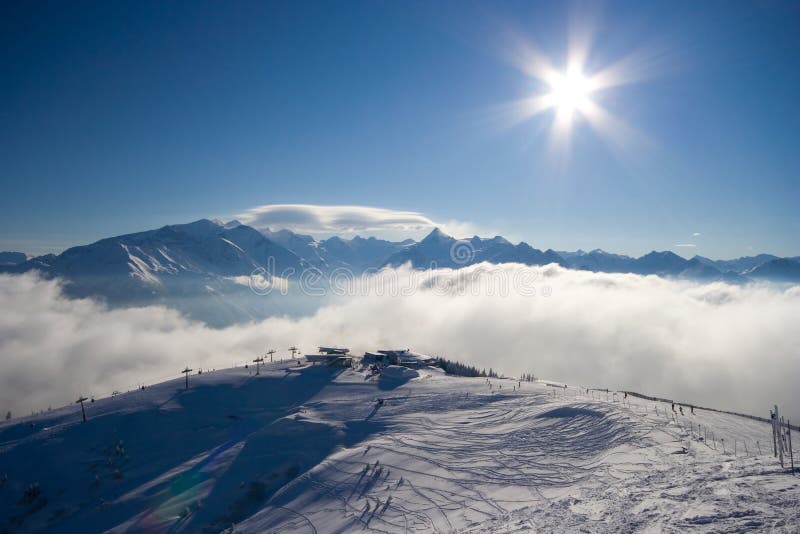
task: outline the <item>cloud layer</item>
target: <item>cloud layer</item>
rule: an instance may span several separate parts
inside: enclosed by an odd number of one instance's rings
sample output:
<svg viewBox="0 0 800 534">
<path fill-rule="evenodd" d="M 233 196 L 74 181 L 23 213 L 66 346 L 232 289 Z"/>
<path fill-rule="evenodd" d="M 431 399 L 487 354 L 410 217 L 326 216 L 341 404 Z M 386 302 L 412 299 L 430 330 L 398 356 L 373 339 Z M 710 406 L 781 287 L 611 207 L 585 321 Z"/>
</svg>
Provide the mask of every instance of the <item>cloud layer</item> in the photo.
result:
<svg viewBox="0 0 800 534">
<path fill-rule="evenodd" d="M 420 213 L 412 211 L 403 211 L 364 206 L 331 206 L 300 204 L 275 204 L 254 207 L 237 216 L 241 222 L 259 229 L 270 229 L 274 230 L 287 228 L 300 233 L 311 234 L 315 236 L 364 234 L 369 235 L 379 235 L 392 238 L 418 237 L 438 226 L 444 230 L 462 236 L 464 232 L 472 230 L 467 224 L 454 222 L 437 223 Z"/>
<path fill-rule="evenodd" d="M 800 327 L 800 287 L 783 291 L 757 286 L 702 285 L 647 276 L 578 272 L 553 266 L 539 267 L 477 265 L 457 271 L 441 270 L 422 274 L 402 268 L 367 279 L 345 295 L 331 299 L 312 316 L 296 320 L 277 317 L 218 330 L 185 319 L 173 310 L 156 307 L 109 310 L 90 300 L 66 300 L 56 282 L 40 280 L 30 275 L 0 277 L 0 409 L 18 412 L 66 404 L 79 394 L 102 395 L 177 376 L 184 365 L 203 368 L 228 366 L 250 360 L 268 345 L 279 348 L 297 344 L 307 352 L 319 344 L 348 345 L 354 352 L 398 345 L 511 373 L 534 372 L 537 376 L 588 386 L 630 389 L 683 401 L 766 416 L 773 402 L 786 407 L 787 415 L 800 404 L 800 393 L 795 382 L 800 373 Z M 403 295 L 386 287 L 404 287 Z"/>
</svg>

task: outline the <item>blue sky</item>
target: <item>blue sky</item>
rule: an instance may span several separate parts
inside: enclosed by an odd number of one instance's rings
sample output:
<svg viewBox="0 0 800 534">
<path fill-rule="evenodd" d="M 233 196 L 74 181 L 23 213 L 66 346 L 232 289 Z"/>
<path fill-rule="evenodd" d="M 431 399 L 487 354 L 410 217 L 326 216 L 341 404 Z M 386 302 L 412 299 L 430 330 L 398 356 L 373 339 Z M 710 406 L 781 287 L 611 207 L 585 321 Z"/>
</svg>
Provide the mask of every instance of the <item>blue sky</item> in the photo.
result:
<svg viewBox="0 0 800 534">
<path fill-rule="evenodd" d="M 800 150 L 796 149 L 800 120 L 800 6 L 795 2 L 692 2 L 577 4 L 554 2 L 369 2 L 212 2 L 3 3 L 0 12 L 0 249 L 43 253 L 113 235 L 211 216 L 233 217 L 259 205 L 288 204 L 365 206 L 414 212 L 454 227 L 525 240 L 540 248 L 600 248 L 635 255 L 668 248 L 687 256 L 732 257 L 761 252 L 800 255 Z M 554 116 L 552 109 L 506 129 L 501 118 L 502 104 L 540 92 L 542 86 L 510 61 L 522 41 L 563 68 L 576 20 L 594 31 L 585 69 L 588 75 L 633 54 L 628 70 L 638 81 L 598 92 L 596 102 L 639 133 L 621 151 L 609 146 L 609 138 L 578 117 L 569 133 L 569 145 L 554 152 L 548 130 Z"/>
</svg>

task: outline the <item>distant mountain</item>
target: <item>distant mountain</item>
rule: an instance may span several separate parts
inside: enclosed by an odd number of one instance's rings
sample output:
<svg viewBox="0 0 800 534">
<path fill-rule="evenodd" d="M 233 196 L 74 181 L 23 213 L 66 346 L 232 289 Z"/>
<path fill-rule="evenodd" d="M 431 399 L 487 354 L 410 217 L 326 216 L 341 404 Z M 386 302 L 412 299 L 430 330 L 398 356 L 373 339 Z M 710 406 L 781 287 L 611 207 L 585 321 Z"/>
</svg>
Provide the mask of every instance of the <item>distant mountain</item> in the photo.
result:
<svg viewBox="0 0 800 534">
<path fill-rule="evenodd" d="M 391 255 L 400 251 L 415 243 L 410 239 L 400 242 L 394 242 L 378 239 L 373 237 L 365 238 L 357 236 L 351 239 L 346 239 L 336 236 L 320 241 L 315 240 L 312 236 L 293 233 L 289 230 L 283 229 L 276 231 L 266 230 L 262 232 L 266 237 L 290 250 L 324 272 L 328 272 L 337 268 L 347 268 L 357 274 L 363 273 L 366 269 L 381 267 Z"/>
<path fill-rule="evenodd" d="M 615 254 L 606 252 L 600 249 L 595 249 L 589 252 L 584 252 L 582 249 L 575 252 L 558 252 L 567 262 L 569 267 L 576 269 L 598 272 L 633 272 L 635 259 L 628 256 Z"/>
<path fill-rule="evenodd" d="M 384 265 L 393 266 L 399 266 L 406 263 L 410 263 L 413 268 L 422 269 L 426 269 L 434 265 L 438 267 L 454 267 L 458 265 L 451 257 L 451 248 L 456 241 L 456 239 L 443 233 L 442 231 L 437 228 L 419 242 L 408 247 L 404 250 L 391 255 L 384 263 Z"/>
<path fill-rule="evenodd" d="M 715 260 L 697 255 L 687 260 L 669 251 L 661 252 L 653 251 L 639 258 L 609 253 L 599 249 L 588 252 L 580 250 L 571 252 L 567 251 L 559 252 L 571 268 L 599 272 L 628 272 L 640 274 L 652 274 L 702 280 L 721 280 L 733 283 L 746 283 L 750 271 L 779 257 L 769 254 L 762 254 L 730 260 Z M 787 258 L 795 262 L 797 258 Z"/>
<path fill-rule="evenodd" d="M 726 279 L 726 275 L 714 266 L 708 265 L 695 257 L 683 263 L 681 271 L 676 275 L 681 278 L 703 281 L 714 281 Z M 742 281 L 728 275 L 727 281 L 733 283 Z M 733 273 L 734 276 L 738 276 Z"/>
<path fill-rule="evenodd" d="M 242 225 L 227 227 L 215 222 L 204 219 L 187 224 L 166 226 L 159 229 L 104 239 L 89 245 L 70 248 L 57 256 L 49 255 L 32 259 L 3 270 L 7 272 L 23 272 L 36 269 L 48 277 L 59 277 L 66 281 L 65 292 L 72 297 L 100 297 L 112 305 L 166 304 L 180 309 L 189 315 L 217 325 L 262 316 L 265 300 L 249 290 L 250 275 L 258 268 L 269 268 L 272 274 L 284 273 L 297 275 L 309 264 L 287 249 L 271 241 L 253 228 Z"/>
<path fill-rule="evenodd" d="M 347 268 L 357 273 L 361 273 L 369 269 L 376 269 L 383 265 L 393 255 L 402 251 L 415 244 L 414 240 L 407 240 L 400 242 L 392 242 L 371 237 L 367 238 L 357 236 L 348 240 L 337 237 L 332 237 L 320 243 L 321 252 L 331 268 Z"/>
<path fill-rule="evenodd" d="M 467 240 L 458 240 L 436 228 L 420 242 L 408 246 L 403 250 L 392 255 L 384 264 L 391 266 L 398 266 L 409 262 L 415 269 L 426 269 L 433 266 L 445 268 L 455 268 L 482 262 L 499 263 L 520 263 L 528 265 L 542 265 L 555 263 L 566 266 L 565 260 L 553 250 L 542 251 L 534 248 L 524 242 L 514 245 L 500 236 L 488 239 L 483 239 L 476 236 Z"/>
<path fill-rule="evenodd" d="M 342 267 L 356 274 L 388 266 L 410 264 L 414 269 L 457 268 L 483 262 L 534 265 L 557 264 L 568 268 L 601 272 L 633 273 L 710 282 L 746 283 L 753 280 L 800 283 L 800 260 L 766 254 L 729 260 L 717 260 L 696 256 L 689 260 L 668 251 L 653 251 L 638 258 L 610 253 L 601 250 L 566 252 L 536 249 L 523 241 L 515 245 L 502 237 L 457 239 L 436 228 L 420 241 L 392 242 L 371 237 L 346 239 L 335 237 L 319 241 L 311 236 L 283 230 L 261 232 L 238 221 L 203 220 L 104 239 L 92 244 L 70 248 L 59 255 L 49 254 L 28 259 L 23 253 L 0 252 L 0 272 L 19 273 L 36 270 L 44 276 L 63 278 L 66 295 L 74 297 L 98 297 L 112 306 L 164 304 L 213 325 L 221 325 L 278 314 L 299 314 L 313 310 L 320 302 L 297 293 L 279 295 L 277 291 L 266 297 L 251 290 L 250 283 L 265 281 L 251 275 L 259 269 L 269 269 L 269 274 L 283 276 L 282 287 L 293 284 L 304 269 L 315 267 L 327 275 Z"/>
<path fill-rule="evenodd" d="M 285 229 L 274 231 L 268 229 L 261 232 L 265 237 L 289 250 L 299 257 L 303 258 L 312 265 L 322 270 L 327 270 L 329 266 L 327 260 L 320 249 L 320 243 L 309 235 L 297 234 L 289 230 Z"/>
<path fill-rule="evenodd" d="M 772 281 L 800 283 L 800 262 L 786 258 L 778 258 L 767 262 L 755 268 L 746 274 L 752 278 L 761 280 L 764 279 Z"/>
<path fill-rule="evenodd" d="M 763 264 L 773 260 L 778 259 L 778 257 L 770 254 L 760 254 L 755 256 L 741 257 L 737 259 L 727 260 L 714 260 L 700 256 L 693 257 L 706 264 L 712 266 L 723 272 L 731 271 L 740 274 L 745 273 Z"/>
<path fill-rule="evenodd" d="M 566 258 L 570 268 L 600 272 L 633 273 L 645 275 L 653 275 L 710 280 L 722 277 L 720 271 L 713 267 L 696 260 L 687 260 L 669 251 L 658 252 L 653 251 L 639 258 L 609 253 L 599 249 L 595 249 L 590 252 L 579 251 L 562 253 Z"/>
<path fill-rule="evenodd" d="M 0 265 L 5 266 L 17 265 L 24 262 L 28 259 L 26 254 L 21 252 L 2 251 L 0 254 Z"/>
<path fill-rule="evenodd" d="M 661 252 L 653 251 L 637 259 L 633 263 L 633 268 L 632 272 L 640 274 L 653 274 L 661 276 L 676 276 L 689 267 L 689 261 L 670 251 L 663 251 Z"/>
</svg>

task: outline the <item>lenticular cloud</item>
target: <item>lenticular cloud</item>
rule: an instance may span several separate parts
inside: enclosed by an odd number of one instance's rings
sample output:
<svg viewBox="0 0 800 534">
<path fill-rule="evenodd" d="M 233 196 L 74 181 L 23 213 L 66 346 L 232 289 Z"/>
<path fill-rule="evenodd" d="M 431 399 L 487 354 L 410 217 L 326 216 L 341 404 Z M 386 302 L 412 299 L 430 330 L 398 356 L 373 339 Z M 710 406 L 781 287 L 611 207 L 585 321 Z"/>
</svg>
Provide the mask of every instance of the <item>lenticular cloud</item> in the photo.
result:
<svg viewBox="0 0 800 534">
<path fill-rule="evenodd" d="M 633 390 L 686 402 L 762 415 L 776 402 L 790 416 L 800 400 L 795 381 L 800 372 L 800 290 L 751 285 L 699 284 L 626 274 L 589 273 L 552 266 L 541 267 L 476 265 L 464 269 L 416 272 L 406 268 L 387 270 L 351 285 L 323 303 L 312 316 L 296 319 L 277 317 L 215 330 L 164 307 L 109 309 L 94 301 L 66 299 L 58 283 L 29 275 L 0 277 L 0 409 L 16 413 L 66 404 L 79 394 L 103 395 L 178 376 L 184 365 L 204 368 L 233 366 L 251 360 L 268 346 L 279 348 L 295 344 L 310 352 L 319 344 L 343 344 L 357 352 L 385 347 L 410 348 L 514 375 L 524 372 L 577 385 Z"/>
</svg>

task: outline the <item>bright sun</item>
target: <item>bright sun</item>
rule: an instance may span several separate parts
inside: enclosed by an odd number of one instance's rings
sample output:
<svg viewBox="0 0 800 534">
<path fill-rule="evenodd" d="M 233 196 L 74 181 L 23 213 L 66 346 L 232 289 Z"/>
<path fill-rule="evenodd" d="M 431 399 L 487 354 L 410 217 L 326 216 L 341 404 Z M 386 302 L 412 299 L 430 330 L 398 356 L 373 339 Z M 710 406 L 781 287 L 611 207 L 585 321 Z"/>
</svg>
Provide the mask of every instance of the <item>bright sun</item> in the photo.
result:
<svg viewBox="0 0 800 534">
<path fill-rule="evenodd" d="M 512 126 L 541 114 L 552 115 L 552 120 L 548 132 L 552 147 L 568 148 L 571 132 L 580 126 L 587 126 L 615 150 L 629 151 L 643 139 L 638 132 L 604 107 L 603 102 L 614 88 L 644 80 L 653 70 L 653 65 L 649 64 L 651 54 L 638 51 L 605 66 L 598 64 L 599 56 L 591 54 L 592 33 L 590 27 L 577 28 L 571 33 L 564 61 L 559 68 L 541 51 L 523 41 L 517 41 L 509 56 L 511 62 L 532 82 L 528 86 L 532 91 L 529 95 L 504 104 L 499 110 L 500 117 Z M 587 61 L 590 57 L 594 57 L 590 68 Z"/>
<path fill-rule="evenodd" d="M 594 89 L 590 79 L 584 76 L 578 68 L 570 68 L 564 73 L 554 73 L 547 79 L 551 92 L 546 96 L 549 106 L 555 108 L 560 115 L 570 117 L 577 111 L 586 111 L 591 104 L 590 96 Z"/>
</svg>

